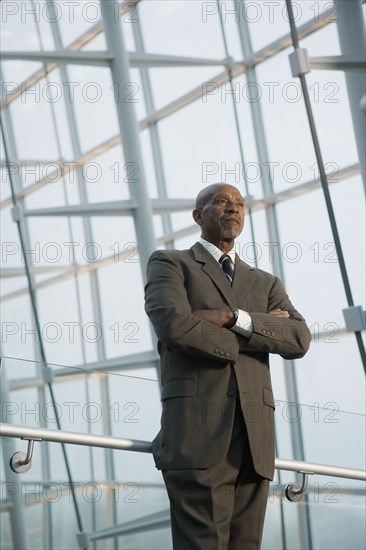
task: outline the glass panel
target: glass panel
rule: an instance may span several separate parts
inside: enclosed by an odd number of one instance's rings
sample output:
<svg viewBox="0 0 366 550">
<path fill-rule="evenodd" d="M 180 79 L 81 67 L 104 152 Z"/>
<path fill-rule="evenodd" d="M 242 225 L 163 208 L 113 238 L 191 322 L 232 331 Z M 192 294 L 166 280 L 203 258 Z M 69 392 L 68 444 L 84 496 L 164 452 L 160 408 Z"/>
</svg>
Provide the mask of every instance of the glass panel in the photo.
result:
<svg viewBox="0 0 366 550">
<path fill-rule="evenodd" d="M 301 47 L 308 49 L 309 56 L 341 55 L 338 33 L 337 29 L 337 25 L 333 23 L 323 26 L 315 32 L 306 37 L 301 40 Z M 338 18 L 336 14 L 338 10 L 337 6 L 326 0 L 322 0 L 312 5 L 308 3 L 308 9 L 313 11 L 312 21 L 316 21 L 317 17 L 321 22 L 329 22 L 332 17 L 331 15 L 324 15 L 327 8 L 335 11 L 333 17 Z"/>
<path fill-rule="evenodd" d="M 42 64 L 37 62 L 18 60 L 1 60 L 1 68 L 3 73 L 2 92 L 2 100 L 6 100 L 8 95 L 11 96 L 13 92 L 17 91 L 18 87 L 21 83 L 26 81 L 30 75 L 32 75 L 41 69 L 42 69 Z M 9 51 L 16 51 L 17 47 L 9 47 Z M 2 43 L 2 47 L 5 51 L 5 47 Z M 18 49 L 19 47 L 19 41 L 18 43 Z"/>
<path fill-rule="evenodd" d="M 91 162 L 86 164 L 86 169 L 84 169 L 84 175 L 88 198 L 88 201 L 92 203 L 97 202 L 101 202 L 120 201 L 129 199 L 129 190 L 127 180 L 127 176 L 129 167 L 125 164 L 123 155 L 122 146 L 119 144 L 111 148 L 102 154 L 97 155 Z"/>
<path fill-rule="evenodd" d="M 17 153 L 19 159 L 37 159 L 39 158 L 52 160 L 58 157 L 56 141 L 54 138 L 50 106 L 48 102 L 44 100 L 42 93 L 44 84 L 43 81 L 26 91 L 21 98 L 18 97 L 10 106 L 14 131 L 16 139 Z M 28 138 L 32 135 L 32 139 Z M 39 154 L 42 150 L 42 155 Z"/>
<path fill-rule="evenodd" d="M 348 178 L 340 181 L 335 185 L 330 186 L 330 191 L 336 218 L 349 279 L 352 291 L 353 298 L 355 305 L 362 305 L 364 309 L 365 299 L 364 270 L 365 265 L 366 235 L 364 229 L 364 224 L 366 217 L 364 197 L 364 191 L 361 173 L 352 178 Z"/>
<path fill-rule="evenodd" d="M 138 8 L 143 31 L 146 51 L 153 53 L 159 53 L 163 54 L 220 59 L 225 56 L 218 15 L 209 13 L 213 3 L 199 2 L 186 2 L 182 0 L 167 2 L 163 0 L 142 2 Z M 189 37 L 186 33 L 189 28 Z M 155 32 L 158 27 L 159 32 Z"/>
<path fill-rule="evenodd" d="M 272 0 L 264 3 L 257 0 L 245 0 L 243 6 L 239 3 L 240 7 L 239 14 L 235 16 L 237 22 L 244 20 L 248 25 L 253 45 L 253 50 L 259 50 L 281 37 L 290 33 L 289 20 L 285 2 Z M 312 22 L 326 24 L 332 21 L 332 13 L 327 15 L 327 10 L 336 11 L 331 2 L 324 0 L 320 0 L 315 2 L 292 1 L 295 22 L 298 28 L 306 22 L 310 23 Z M 227 8 L 228 13 L 227 17 L 234 17 Z M 228 6 L 229 2 L 222 2 Z M 334 49 L 331 53 L 334 55 Z"/>
<path fill-rule="evenodd" d="M 74 2 L 68 3 L 57 1 L 58 22 L 62 36 L 64 47 L 68 47 L 71 43 L 75 41 L 83 34 L 94 30 L 94 26 L 101 22 L 102 18 L 100 6 L 99 2 L 93 1 L 87 3 L 83 2 Z"/>
<path fill-rule="evenodd" d="M 219 92 L 207 101 L 197 101 L 160 122 L 159 127 L 169 196 L 178 198 L 195 197 L 198 191 L 206 185 L 220 181 L 237 184 L 237 177 L 240 182 L 240 158 L 231 103 L 222 101 Z M 212 125 L 213 118 L 215 122 L 214 132 Z"/>
<path fill-rule="evenodd" d="M 275 191 L 281 191 L 307 181 L 313 180 L 315 156 L 299 80 L 292 77 L 288 57 L 292 50 L 289 48 L 257 66 L 258 92 L 263 112 L 265 130 L 267 138 L 269 160 L 271 164 L 263 169 L 271 170 L 271 175 Z"/>
<path fill-rule="evenodd" d="M 154 101 L 155 108 L 159 109 L 172 102 L 179 99 L 193 89 L 204 90 L 208 90 L 212 95 L 217 94 L 219 89 L 216 83 L 216 78 L 223 70 L 223 66 L 207 67 L 203 66 L 199 67 L 173 67 L 162 68 L 151 68 L 149 72 Z M 200 99 L 195 101 L 201 101 Z"/>
<path fill-rule="evenodd" d="M 286 288 L 290 296 L 307 321 L 310 327 L 313 323 L 319 323 L 322 328 L 325 323 L 336 323 L 338 327 L 344 326 L 342 310 L 347 305 L 334 243 L 324 200 L 323 191 L 320 189 L 278 204 L 276 208 L 279 224 L 281 243 L 272 242 L 272 246 L 281 250 L 285 275 Z"/>
</svg>

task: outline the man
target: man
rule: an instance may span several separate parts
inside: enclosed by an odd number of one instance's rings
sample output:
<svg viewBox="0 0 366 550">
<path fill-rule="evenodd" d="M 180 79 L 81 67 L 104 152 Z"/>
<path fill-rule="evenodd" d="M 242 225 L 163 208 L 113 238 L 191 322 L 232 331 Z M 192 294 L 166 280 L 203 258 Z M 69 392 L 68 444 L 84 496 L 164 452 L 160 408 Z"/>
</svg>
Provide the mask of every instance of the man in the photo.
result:
<svg viewBox="0 0 366 550">
<path fill-rule="evenodd" d="M 269 485 L 274 473 L 274 405 L 269 368 L 268 353 L 276 353 L 287 359 L 301 358 L 307 351 L 311 336 L 303 318 L 293 307 L 278 278 L 244 263 L 234 252 L 234 240 L 241 233 L 244 223 L 244 200 L 237 188 L 224 183 L 209 185 L 198 194 L 193 215 L 195 222 L 201 226 L 201 239 L 188 250 L 167 250 L 154 252 L 149 260 L 145 308 L 158 338 L 158 348 L 161 359 L 162 405 L 161 430 L 152 443 L 156 467 L 162 470 L 170 501 L 173 546 L 175 550 L 251 550 L 260 548 Z"/>
</svg>

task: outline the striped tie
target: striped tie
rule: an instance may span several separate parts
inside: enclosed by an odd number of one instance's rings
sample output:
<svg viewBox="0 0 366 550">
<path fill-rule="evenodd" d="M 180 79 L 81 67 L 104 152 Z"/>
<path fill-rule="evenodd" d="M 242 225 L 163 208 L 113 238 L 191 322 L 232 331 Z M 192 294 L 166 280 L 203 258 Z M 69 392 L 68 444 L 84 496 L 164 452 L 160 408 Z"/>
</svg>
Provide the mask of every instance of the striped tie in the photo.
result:
<svg viewBox="0 0 366 550">
<path fill-rule="evenodd" d="M 234 264 L 230 256 L 226 254 L 223 254 L 220 259 L 219 261 L 225 274 L 226 275 L 230 285 L 232 284 L 233 277 L 234 273 Z"/>
</svg>

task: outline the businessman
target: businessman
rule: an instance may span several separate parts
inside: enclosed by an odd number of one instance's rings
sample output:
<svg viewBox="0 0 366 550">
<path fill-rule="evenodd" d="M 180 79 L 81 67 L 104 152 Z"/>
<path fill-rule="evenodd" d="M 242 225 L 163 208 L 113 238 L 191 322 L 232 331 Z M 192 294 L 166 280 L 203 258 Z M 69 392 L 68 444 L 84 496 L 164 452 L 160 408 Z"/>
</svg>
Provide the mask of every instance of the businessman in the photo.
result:
<svg viewBox="0 0 366 550">
<path fill-rule="evenodd" d="M 291 303 L 278 278 L 264 271 L 250 267 L 234 253 L 234 243 L 244 227 L 244 199 L 234 186 L 219 182 L 204 188 L 197 196 L 193 217 L 196 223 L 201 226 L 201 239 L 188 250 L 166 250 L 153 252 L 148 264 L 145 308 L 158 338 L 158 349 L 161 360 L 162 406 L 161 429 L 153 442 L 152 449 L 156 465 L 162 472 L 170 501 L 171 521 L 174 550 L 256 550 L 260 548 L 268 493 L 268 486 L 274 472 L 274 405 L 269 368 L 269 353 L 276 353 L 287 359 L 299 359 L 307 352 L 311 336 L 304 320 Z"/>
</svg>

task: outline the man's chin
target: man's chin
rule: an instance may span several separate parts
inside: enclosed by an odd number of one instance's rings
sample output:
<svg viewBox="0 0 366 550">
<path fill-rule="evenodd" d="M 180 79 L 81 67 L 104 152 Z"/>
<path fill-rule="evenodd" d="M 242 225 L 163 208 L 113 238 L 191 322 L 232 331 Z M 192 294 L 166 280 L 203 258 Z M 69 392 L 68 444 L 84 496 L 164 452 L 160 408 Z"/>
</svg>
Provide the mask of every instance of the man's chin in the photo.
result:
<svg viewBox="0 0 366 550">
<path fill-rule="evenodd" d="M 239 230 L 235 230 L 231 229 L 230 230 L 226 230 L 222 231 L 221 236 L 223 241 L 230 241 L 235 239 L 240 235 L 240 231 Z"/>
</svg>

